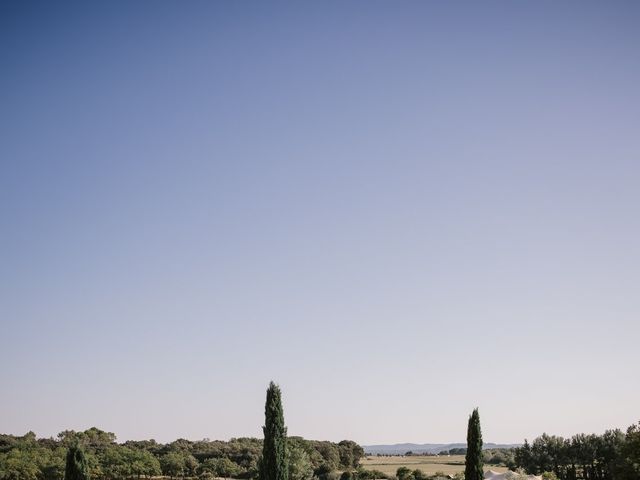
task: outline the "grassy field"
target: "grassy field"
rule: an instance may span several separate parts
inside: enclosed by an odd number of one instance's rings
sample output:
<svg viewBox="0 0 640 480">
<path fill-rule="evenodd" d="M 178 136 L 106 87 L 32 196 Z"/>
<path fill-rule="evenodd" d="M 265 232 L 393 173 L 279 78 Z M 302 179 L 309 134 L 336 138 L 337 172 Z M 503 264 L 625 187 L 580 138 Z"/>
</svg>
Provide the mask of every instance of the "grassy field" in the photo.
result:
<svg viewBox="0 0 640 480">
<path fill-rule="evenodd" d="M 379 470 L 387 474 L 394 475 L 399 467 L 404 466 L 413 470 L 418 469 L 422 470 L 426 474 L 431 475 L 437 472 L 442 472 L 446 474 L 453 474 L 464 471 L 464 464 L 465 458 L 463 455 L 441 456 L 419 456 L 369 456 L 365 457 L 360 461 L 363 467 L 370 470 Z M 501 467 L 492 465 L 485 467 L 494 471 L 503 472 L 507 471 L 507 467 Z"/>
</svg>

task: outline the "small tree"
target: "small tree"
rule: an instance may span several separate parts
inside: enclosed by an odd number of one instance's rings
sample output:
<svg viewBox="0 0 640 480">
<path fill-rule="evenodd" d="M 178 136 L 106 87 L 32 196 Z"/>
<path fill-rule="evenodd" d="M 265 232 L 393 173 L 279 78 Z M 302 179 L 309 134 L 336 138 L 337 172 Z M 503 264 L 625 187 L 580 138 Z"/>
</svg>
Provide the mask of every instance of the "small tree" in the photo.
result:
<svg viewBox="0 0 640 480">
<path fill-rule="evenodd" d="M 413 480 L 413 474 L 412 470 L 404 466 L 402 466 L 398 468 L 396 472 L 396 476 L 398 480 Z"/>
<path fill-rule="evenodd" d="M 313 476 L 314 470 L 308 455 L 301 447 L 295 444 L 288 443 L 288 456 L 287 456 L 289 472 L 289 480 L 311 480 Z"/>
<path fill-rule="evenodd" d="M 77 443 L 69 447 L 66 458 L 65 476 L 64 477 L 65 480 L 89 480 L 90 477 L 89 472 L 88 463 L 83 450 Z"/>
<path fill-rule="evenodd" d="M 185 457 L 182 453 L 176 452 L 170 452 L 160 457 L 160 463 L 163 474 L 169 476 L 170 478 L 179 477 L 183 477 L 185 472 L 186 466 Z"/>
<path fill-rule="evenodd" d="M 279 387 L 272 380 L 267 391 L 265 409 L 265 425 L 263 428 L 264 435 L 263 452 L 260 464 L 260 480 L 288 480 L 287 449 L 286 427 L 284 421 L 283 410 L 281 400 L 281 392 Z"/>
<path fill-rule="evenodd" d="M 484 472 L 483 473 L 482 438 L 479 413 L 477 407 L 469 418 L 467 437 L 467 449 L 465 461 L 465 480 L 483 480 Z"/>
<path fill-rule="evenodd" d="M 211 458 L 204 461 L 200 467 L 201 472 L 206 473 L 210 473 L 212 477 L 217 477 L 232 478 L 238 476 L 242 471 L 241 467 L 231 460 L 225 457 L 219 458 Z"/>
</svg>

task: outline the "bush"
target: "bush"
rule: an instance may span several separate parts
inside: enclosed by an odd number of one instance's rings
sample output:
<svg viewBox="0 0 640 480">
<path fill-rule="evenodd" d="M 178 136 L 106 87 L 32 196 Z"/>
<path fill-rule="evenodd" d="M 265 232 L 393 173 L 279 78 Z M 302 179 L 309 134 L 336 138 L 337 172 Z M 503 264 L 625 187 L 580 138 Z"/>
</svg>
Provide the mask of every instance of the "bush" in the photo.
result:
<svg viewBox="0 0 640 480">
<path fill-rule="evenodd" d="M 383 479 L 388 480 L 389 476 L 383 472 L 378 470 L 368 470 L 363 468 L 359 468 L 355 473 L 355 479 L 360 480 L 378 480 Z"/>
<path fill-rule="evenodd" d="M 413 473 L 409 468 L 402 466 L 397 469 L 396 474 L 398 480 L 413 480 Z"/>
<path fill-rule="evenodd" d="M 428 476 L 422 471 L 423 470 L 417 469 L 413 471 L 413 476 L 414 480 L 427 480 L 428 478 Z"/>
<path fill-rule="evenodd" d="M 354 478 L 353 473 L 349 471 L 345 471 L 341 474 L 340 479 L 341 480 L 353 480 Z"/>
</svg>

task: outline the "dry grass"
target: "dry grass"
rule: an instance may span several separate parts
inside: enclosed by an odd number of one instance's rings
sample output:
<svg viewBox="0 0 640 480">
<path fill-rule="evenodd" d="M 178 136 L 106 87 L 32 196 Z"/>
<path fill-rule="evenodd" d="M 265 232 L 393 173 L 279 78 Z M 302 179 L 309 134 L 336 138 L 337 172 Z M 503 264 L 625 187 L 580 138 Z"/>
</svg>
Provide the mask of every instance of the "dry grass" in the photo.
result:
<svg viewBox="0 0 640 480">
<path fill-rule="evenodd" d="M 413 470 L 418 469 L 422 470 L 426 475 L 432 475 L 439 471 L 445 474 L 453 474 L 464 471 L 464 463 L 465 459 L 464 455 L 440 456 L 416 456 L 370 456 L 364 457 L 361 461 L 362 466 L 366 469 L 371 470 L 378 470 L 390 475 L 395 475 L 398 468 L 404 466 Z M 485 467 L 498 472 L 505 472 L 508 468 L 491 465 Z"/>
</svg>

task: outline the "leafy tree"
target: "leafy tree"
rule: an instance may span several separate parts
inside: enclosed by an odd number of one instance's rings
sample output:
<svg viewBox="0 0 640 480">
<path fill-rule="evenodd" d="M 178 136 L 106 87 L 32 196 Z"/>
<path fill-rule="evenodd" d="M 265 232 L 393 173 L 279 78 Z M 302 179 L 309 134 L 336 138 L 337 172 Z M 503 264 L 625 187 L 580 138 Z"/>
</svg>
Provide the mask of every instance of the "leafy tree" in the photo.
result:
<svg viewBox="0 0 640 480">
<path fill-rule="evenodd" d="M 159 460 L 151 453 L 145 450 L 137 450 L 126 448 L 126 458 L 130 465 L 130 469 L 131 473 L 139 478 L 142 476 L 154 476 L 161 475 L 162 472 Z"/>
<path fill-rule="evenodd" d="M 201 464 L 200 469 L 201 472 L 210 472 L 213 476 L 218 477 L 230 478 L 235 477 L 241 473 L 242 469 L 236 463 L 225 457 L 220 458 L 211 458 L 206 460 Z"/>
<path fill-rule="evenodd" d="M 521 468 L 528 472 L 532 472 L 533 461 L 531 447 L 527 439 L 525 439 L 522 447 L 516 448 L 514 456 L 515 460 L 516 466 Z"/>
<path fill-rule="evenodd" d="M 183 453 L 179 452 L 170 452 L 160 457 L 160 462 L 162 473 L 172 478 L 176 477 L 180 477 L 184 476 L 185 471 L 186 467 L 185 457 Z"/>
<path fill-rule="evenodd" d="M 357 468 L 361 459 L 364 455 L 364 451 L 362 447 L 355 442 L 348 440 L 343 440 L 338 443 L 338 450 L 340 462 L 340 467 L 346 469 Z"/>
<path fill-rule="evenodd" d="M 617 462 L 616 469 L 617 474 L 615 478 L 623 480 L 631 480 L 640 478 L 640 422 L 629 427 L 626 432 L 625 441 L 620 451 L 620 457 Z"/>
<path fill-rule="evenodd" d="M 287 458 L 288 460 L 289 480 L 310 480 L 313 476 L 314 470 L 308 455 L 304 449 L 295 444 L 288 444 L 288 454 Z"/>
<path fill-rule="evenodd" d="M 473 410 L 472 414 L 469 418 L 467 436 L 467 451 L 465 461 L 465 480 L 483 480 L 484 474 L 483 469 L 482 438 L 479 413 L 477 408 Z"/>
<path fill-rule="evenodd" d="M 100 451 L 105 449 L 110 446 L 115 444 L 116 440 L 116 435 L 110 432 L 106 432 L 95 427 L 92 427 L 82 432 L 76 432 L 72 430 L 66 430 L 58 434 L 58 438 L 64 446 L 69 447 L 78 444 L 82 445 L 87 448 L 94 451 Z"/>
<path fill-rule="evenodd" d="M 194 456 L 190 454 L 185 452 L 184 454 L 184 458 L 185 472 L 191 476 L 195 476 L 199 466 L 199 462 Z"/>
<path fill-rule="evenodd" d="M 254 479 L 257 474 L 257 469 L 258 461 L 260 457 L 262 448 L 262 443 L 260 440 L 251 438 L 237 438 L 231 440 L 223 446 L 224 453 L 216 456 L 225 456 L 240 466 L 244 471 L 243 475 L 247 475 Z"/>
<path fill-rule="evenodd" d="M 156 456 L 160 454 L 162 447 L 156 440 L 153 439 L 149 440 L 137 440 L 139 441 L 130 440 L 123 443 L 122 446 L 127 447 L 133 450 L 143 450 L 148 451 Z"/>
<path fill-rule="evenodd" d="M 84 451 L 81 446 L 78 444 L 70 446 L 67 453 L 64 480 L 89 480 L 90 476 L 88 463 Z"/>
<path fill-rule="evenodd" d="M 266 397 L 265 410 L 265 426 L 263 427 L 264 437 L 263 452 L 260 464 L 260 480 L 288 480 L 288 469 L 286 459 L 287 442 L 286 435 L 286 428 L 284 420 L 280 389 L 274 382 L 270 382 Z"/>
<path fill-rule="evenodd" d="M 32 455 L 24 450 L 14 449 L 6 453 L 0 455 L 0 479 L 5 480 L 38 480 L 39 469 Z"/>
<path fill-rule="evenodd" d="M 41 473 L 42 480 L 62 480 L 64 476 L 66 460 L 66 449 L 55 443 L 49 447 L 51 448 L 42 448 L 38 449 L 38 463 Z"/>
<path fill-rule="evenodd" d="M 332 471 L 336 469 L 341 465 L 340 458 L 340 451 L 339 447 L 335 444 L 331 442 L 325 441 L 315 441 L 311 443 L 313 443 L 314 447 L 319 454 L 322 458 L 321 463 L 328 466 L 330 469 Z"/>
<path fill-rule="evenodd" d="M 117 479 L 124 478 L 132 474 L 130 466 L 125 456 L 125 447 L 119 447 L 113 446 L 103 451 L 100 457 L 100 462 L 104 476 L 109 479 Z"/>
<path fill-rule="evenodd" d="M 95 451 L 99 451 L 107 448 L 110 446 L 115 444 L 116 440 L 116 435 L 113 433 L 104 431 L 95 427 L 92 427 L 82 432 L 83 443 Z"/>
</svg>

